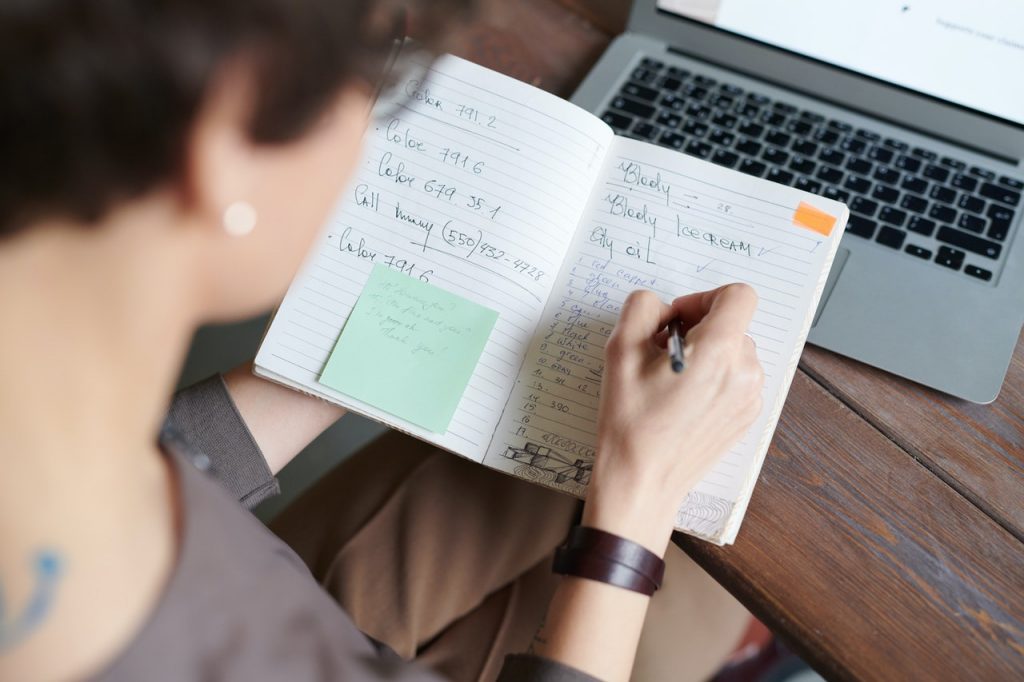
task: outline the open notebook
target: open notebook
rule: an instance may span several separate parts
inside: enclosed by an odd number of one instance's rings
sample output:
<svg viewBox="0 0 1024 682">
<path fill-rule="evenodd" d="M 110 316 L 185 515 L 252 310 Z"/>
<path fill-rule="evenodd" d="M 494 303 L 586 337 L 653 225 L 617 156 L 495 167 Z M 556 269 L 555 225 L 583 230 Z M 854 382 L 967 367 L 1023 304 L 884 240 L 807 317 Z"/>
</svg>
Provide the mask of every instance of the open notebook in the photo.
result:
<svg viewBox="0 0 1024 682">
<path fill-rule="evenodd" d="M 677 515 L 677 529 L 722 545 L 734 540 L 771 438 L 849 212 L 844 205 L 652 145 L 620 137 L 594 115 L 540 90 L 452 56 L 434 63 L 426 81 L 408 80 L 393 101 L 381 101 L 367 134 L 364 159 L 276 313 L 255 360 L 257 374 L 339 404 L 487 466 L 583 497 L 593 462 L 604 344 L 626 295 L 638 287 L 655 290 L 664 300 L 731 282 L 747 282 L 757 289 L 761 300 L 750 329 L 766 374 L 763 411 L 747 434 L 691 493 Z M 498 312 L 498 319 L 446 432 L 430 432 L 320 384 L 320 374 L 375 264 L 383 264 Z"/>
</svg>

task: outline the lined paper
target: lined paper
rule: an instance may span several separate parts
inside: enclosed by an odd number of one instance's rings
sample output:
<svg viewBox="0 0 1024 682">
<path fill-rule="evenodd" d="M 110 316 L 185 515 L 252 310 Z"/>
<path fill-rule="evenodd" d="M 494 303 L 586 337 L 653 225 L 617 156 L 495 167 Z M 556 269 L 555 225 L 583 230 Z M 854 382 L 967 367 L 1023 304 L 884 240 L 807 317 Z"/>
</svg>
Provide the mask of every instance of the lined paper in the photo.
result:
<svg viewBox="0 0 1024 682">
<path fill-rule="evenodd" d="M 677 518 L 678 528 L 720 543 L 732 541 L 770 440 L 845 221 L 846 208 L 840 204 L 736 173 L 651 145 L 619 137 L 613 145 L 563 267 L 485 463 L 493 467 L 582 496 L 588 484 L 595 450 L 604 343 L 614 326 L 626 296 L 635 289 L 651 289 L 667 302 L 678 296 L 734 282 L 746 282 L 756 288 L 761 300 L 749 330 L 765 371 L 764 408 L 748 433 L 689 495 Z M 831 237 L 794 225 L 794 216 L 802 201 L 841 219 Z"/>
<path fill-rule="evenodd" d="M 412 78 L 400 86 L 394 100 L 380 102 L 366 136 L 365 153 L 353 183 L 347 188 L 277 313 L 256 358 L 257 373 L 339 403 L 464 456 L 482 460 L 553 285 L 613 135 L 602 122 L 557 97 L 455 57 L 444 57 L 433 65 L 425 79 Z M 318 383 L 319 376 L 374 264 L 387 266 L 497 311 L 500 317 L 446 434 L 438 435 L 395 418 Z"/>
</svg>

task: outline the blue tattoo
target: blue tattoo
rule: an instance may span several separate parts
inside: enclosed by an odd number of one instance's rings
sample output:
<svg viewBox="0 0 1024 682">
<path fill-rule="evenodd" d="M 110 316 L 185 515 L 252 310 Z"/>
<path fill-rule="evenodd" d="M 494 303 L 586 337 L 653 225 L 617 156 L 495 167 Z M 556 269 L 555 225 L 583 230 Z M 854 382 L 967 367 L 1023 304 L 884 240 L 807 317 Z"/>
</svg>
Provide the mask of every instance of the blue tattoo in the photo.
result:
<svg viewBox="0 0 1024 682">
<path fill-rule="evenodd" d="M 29 635 L 40 626 L 53 605 L 57 585 L 62 575 L 64 566 L 61 556 L 54 550 L 45 549 L 37 552 L 33 561 L 35 587 L 32 594 L 20 614 L 9 613 L 1 584 L 0 588 L 0 651 L 11 648 Z"/>
</svg>

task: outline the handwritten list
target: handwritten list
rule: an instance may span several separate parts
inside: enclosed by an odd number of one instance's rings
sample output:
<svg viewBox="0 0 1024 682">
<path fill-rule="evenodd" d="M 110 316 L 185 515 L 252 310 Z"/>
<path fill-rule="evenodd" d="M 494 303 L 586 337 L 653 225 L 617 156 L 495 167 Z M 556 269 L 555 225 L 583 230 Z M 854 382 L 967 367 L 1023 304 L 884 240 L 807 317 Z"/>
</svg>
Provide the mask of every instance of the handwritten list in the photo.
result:
<svg viewBox="0 0 1024 682">
<path fill-rule="evenodd" d="M 480 461 L 493 434 L 583 210 L 613 135 L 603 123 L 560 99 L 452 56 L 436 61 L 425 77 L 405 81 L 392 99 L 380 102 L 367 134 L 364 155 L 354 180 L 345 192 L 281 306 L 256 359 L 260 371 L 299 388 L 347 404 L 386 423 L 395 423 L 393 416 L 317 381 L 371 271 L 376 264 L 442 288 L 499 313 L 499 318 L 446 433 L 440 435 L 403 423 L 402 427 L 420 437 Z"/>
<path fill-rule="evenodd" d="M 695 160 L 627 139 L 616 139 L 557 281 L 485 464 L 583 496 L 595 456 L 598 405 L 604 368 L 604 346 L 628 294 L 638 288 L 652 289 L 664 300 L 734 282 L 748 282 L 759 292 L 760 302 L 750 328 L 765 373 L 764 410 L 747 434 L 690 494 L 677 519 L 677 525 L 708 537 L 721 536 L 736 504 L 744 504 L 763 449 L 761 439 L 774 423 L 802 341 L 801 335 L 828 252 L 826 236 L 792 226 L 795 203 L 790 189 L 767 192 L 752 179 L 702 164 L 699 173 L 687 174 Z"/>
</svg>

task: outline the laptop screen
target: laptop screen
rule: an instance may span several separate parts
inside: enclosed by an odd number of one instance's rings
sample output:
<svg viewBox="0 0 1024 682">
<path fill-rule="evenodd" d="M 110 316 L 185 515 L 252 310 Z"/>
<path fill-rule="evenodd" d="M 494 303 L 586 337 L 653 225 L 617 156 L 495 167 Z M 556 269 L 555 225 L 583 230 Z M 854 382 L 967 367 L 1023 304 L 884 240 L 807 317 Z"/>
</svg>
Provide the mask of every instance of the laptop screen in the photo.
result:
<svg viewBox="0 0 1024 682">
<path fill-rule="evenodd" d="M 1024 124 L 1024 2 L 1017 0 L 657 0 L 659 9 L 704 22 L 728 31 L 945 100 L 1017 124 Z"/>
</svg>

